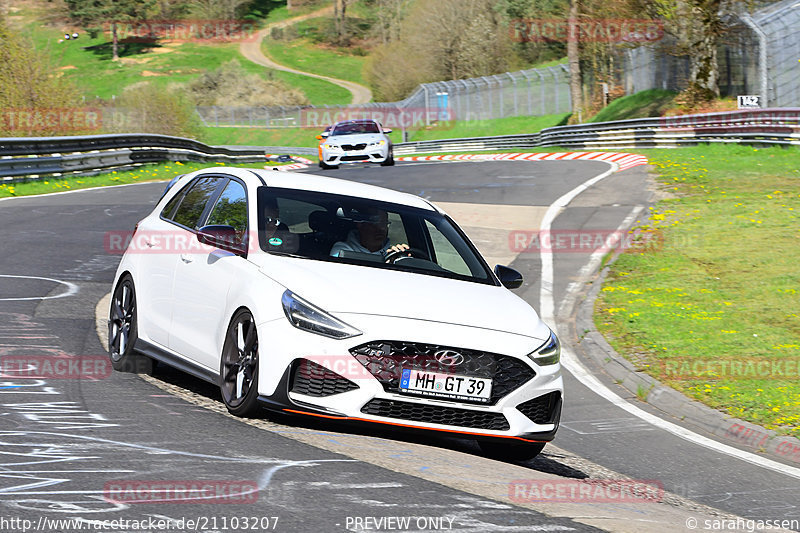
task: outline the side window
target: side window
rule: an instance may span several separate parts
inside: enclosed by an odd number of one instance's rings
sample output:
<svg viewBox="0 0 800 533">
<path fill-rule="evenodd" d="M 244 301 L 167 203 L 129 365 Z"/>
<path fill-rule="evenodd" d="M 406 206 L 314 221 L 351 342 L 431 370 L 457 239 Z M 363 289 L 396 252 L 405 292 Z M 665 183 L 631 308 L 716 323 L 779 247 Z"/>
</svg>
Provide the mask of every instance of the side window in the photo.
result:
<svg viewBox="0 0 800 533">
<path fill-rule="evenodd" d="M 402 218 L 398 213 L 390 212 L 389 211 L 388 216 L 389 225 L 388 230 L 388 238 L 391 244 L 408 243 L 409 239 L 406 233 Z"/>
<path fill-rule="evenodd" d="M 184 195 L 183 190 L 177 194 L 168 202 L 163 210 L 162 209 L 161 216 L 164 218 L 170 220 L 172 219 L 172 215 L 176 207 L 180 202 Z"/>
<path fill-rule="evenodd" d="M 219 178 L 210 177 L 201 179 L 193 185 L 183 198 L 174 215 L 172 220 L 191 229 L 198 229 L 197 225 L 208 201 L 216 189 L 219 183 Z"/>
<path fill-rule="evenodd" d="M 224 225 L 231 226 L 236 230 L 237 238 L 241 241 L 244 236 L 247 229 L 248 212 L 247 207 L 247 199 L 245 189 L 239 182 L 231 180 L 225 188 L 212 209 L 206 224 L 211 225 Z"/>
<path fill-rule="evenodd" d="M 453 245 L 446 236 L 441 233 L 430 221 L 426 220 L 425 224 L 430 236 L 438 265 L 445 269 L 458 274 L 469 276 L 472 274 L 469 267 Z"/>
</svg>

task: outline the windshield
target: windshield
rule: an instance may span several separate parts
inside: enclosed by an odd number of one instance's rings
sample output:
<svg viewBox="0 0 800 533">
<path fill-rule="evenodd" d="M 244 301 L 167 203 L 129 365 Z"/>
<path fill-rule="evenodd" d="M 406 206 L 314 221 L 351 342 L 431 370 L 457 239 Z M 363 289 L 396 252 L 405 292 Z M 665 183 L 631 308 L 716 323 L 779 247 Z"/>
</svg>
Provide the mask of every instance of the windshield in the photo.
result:
<svg viewBox="0 0 800 533">
<path fill-rule="evenodd" d="M 361 198 L 308 191 L 262 187 L 258 191 L 259 213 L 259 242 L 262 249 L 270 253 L 284 254 L 316 260 L 352 264 L 376 268 L 408 271 L 428 275 L 486 283 L 494 283 L 486 263 L 452 220 L 435 211 Z"/>
<path fill-rule="evenodd" d="M 333 134 L 334 135 L 369 134 L 376 134 L 382 132 L 376 123 L 372 121 L 367 121 L 365 122 L 350 122 L 338 124 L 334 127 Z"/>
</svg>

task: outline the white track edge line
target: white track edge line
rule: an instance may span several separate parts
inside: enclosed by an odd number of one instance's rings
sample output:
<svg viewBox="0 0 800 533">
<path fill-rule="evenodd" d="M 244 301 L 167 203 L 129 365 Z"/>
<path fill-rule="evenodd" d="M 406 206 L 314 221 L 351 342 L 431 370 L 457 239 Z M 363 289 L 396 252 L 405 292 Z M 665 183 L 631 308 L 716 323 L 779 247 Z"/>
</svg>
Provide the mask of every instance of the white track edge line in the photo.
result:
<svg viewBox="0 0 800 533">
<path fill-rule="evenodd" d="M 701 435 L 645 411 L 622 398 L 591 374 L 570 350 L 564 349 L 562 353 L 563 366 L 577 379 L 595 393 L 631 414 L 653 425 L 689 442 L 709 449 L 776 472 L 800 479 L 800 468 L 788 465 L 736 448 Z M 555 307 L 553 293 L 553 254 L 540 253 L 542 268 L 540 287 L 540 303 L 542 320 L 551 324 L 558 334 L 558 328 L 554 317 Z M 620 167 L 615 163 L 606 161 L 612 167 L 607 171 L 592 178 L 563 195 L 550 205 L 544 216 L 539 231 L 549 231 L 553 221 L 564 207 L 579 194 L 589 187 L 615 172 Z"/>
</svg>

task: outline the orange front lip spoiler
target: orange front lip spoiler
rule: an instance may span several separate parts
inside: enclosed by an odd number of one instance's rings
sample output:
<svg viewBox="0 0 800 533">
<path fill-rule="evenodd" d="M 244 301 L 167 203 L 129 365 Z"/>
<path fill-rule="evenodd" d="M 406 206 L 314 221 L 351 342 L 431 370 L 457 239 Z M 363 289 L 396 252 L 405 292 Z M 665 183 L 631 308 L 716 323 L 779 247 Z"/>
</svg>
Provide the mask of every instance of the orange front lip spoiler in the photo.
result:
<svg viewBox="0 0 800 533">
<path fill-rule="evenodd" d="M 463 435 L 498 438 L 508 439 L 521 441 L 527 443 L 539 443 L 548 441 L 526 439 L 519 437 L 490 434 L 444 429 L 438 429 L 391 422 L 379 421 L 355 417 L 351 417 L 331 415 L 327 415 L 285 408 L 282 410 L 288 413 L 312 416 L 328 419 L 344 421 L 352 421 L 382 424 L 392 426 L 411 428 L 417 430 L 423 430 L 458 434 Z"/>
</svg>

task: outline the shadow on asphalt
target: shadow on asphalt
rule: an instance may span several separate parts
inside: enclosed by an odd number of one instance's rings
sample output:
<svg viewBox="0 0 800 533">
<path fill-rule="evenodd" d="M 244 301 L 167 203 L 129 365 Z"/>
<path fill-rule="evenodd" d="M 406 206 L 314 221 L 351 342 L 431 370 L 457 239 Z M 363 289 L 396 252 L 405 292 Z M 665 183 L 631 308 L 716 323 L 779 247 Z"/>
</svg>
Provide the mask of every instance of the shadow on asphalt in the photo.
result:
<svg viewBox="0 0 800 533">
<path fill-rule="evenodd" d="M 263 419 L 291 428 L 301 428 L 318 431 L 333 432 L 370 437 L 374 437 L 435 447 L 447 450 L 452 450 L 486 458 L 474 440 L 449 437 L 424 431 L 420 433 L 394 430 L 378 425 L 371 425 L 364 427 L 346 423 L 302 416 L 289 416 L 279 413 L 263 410 Z M 155 365 L 152 376 L 163 382 L 186 390 L 222 404 L 219 388 L 205 381 L 193 377 L 161 363 Z M 560 454 L 551 453 L 546 446 L 544 451 L 532 460 L 520 462 L 504 461 L 542 472 L 568 478 L 585 479 L 590 476 L 586 473 L 559 461 Z"/>
</svg>

